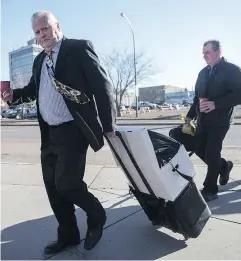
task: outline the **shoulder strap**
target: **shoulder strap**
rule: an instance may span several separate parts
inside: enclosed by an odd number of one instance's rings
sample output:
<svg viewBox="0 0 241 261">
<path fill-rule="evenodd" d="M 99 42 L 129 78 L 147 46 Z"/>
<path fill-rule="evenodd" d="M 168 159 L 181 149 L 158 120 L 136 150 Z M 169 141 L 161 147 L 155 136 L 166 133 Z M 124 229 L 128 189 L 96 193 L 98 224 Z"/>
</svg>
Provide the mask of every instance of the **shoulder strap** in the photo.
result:
<svg viewBox="0 0 241 261">
<path fill-rule="evenodd" d="M 176 172 L 182 177 L 188 181 L 191 182 L 193 181 L 193 178 L 182 173 L 178 170 L 179 166 L 178 164 L 175 166 L 173 165 L 171 161 L 170 162 L 170 163 L 173 169 L 171 170 L 174 172 Z"/>
</svg>

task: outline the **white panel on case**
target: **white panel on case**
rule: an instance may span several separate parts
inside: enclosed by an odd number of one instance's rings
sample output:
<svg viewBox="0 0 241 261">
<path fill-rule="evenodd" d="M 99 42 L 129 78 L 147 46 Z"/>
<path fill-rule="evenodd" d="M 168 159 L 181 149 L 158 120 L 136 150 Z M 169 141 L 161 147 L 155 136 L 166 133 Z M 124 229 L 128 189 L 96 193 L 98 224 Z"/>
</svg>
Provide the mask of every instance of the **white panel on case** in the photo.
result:
<svg viewBox="0 0 241 261">
<path fill-rule="evenodd" d="M 156 196 L 170 201 L 174 201 L 187 185 L 188 181 L 182 177 L 177 172 L 173 172 L 172 163 L 175 167 L 178 164 L 180 172 L 190 177 L 194 177 L 195 171 L 192 163 L 184 147 L 182 145 L 172 160 L 161 168 L 159 166 L 152 143 L 146 128 L 133 126 L 126 126 L 118 128 L 118 129 L 129 150 L 135 159 L 138 165 L 149 184 Z M 150 194 L 124 148 L 120 139 L 118 137 L 109 139 L 115 150 L 121 159 L 133 179 L 141 192 Z M 117 158 L 116 160 L 118 164 Z"/>
</svg>

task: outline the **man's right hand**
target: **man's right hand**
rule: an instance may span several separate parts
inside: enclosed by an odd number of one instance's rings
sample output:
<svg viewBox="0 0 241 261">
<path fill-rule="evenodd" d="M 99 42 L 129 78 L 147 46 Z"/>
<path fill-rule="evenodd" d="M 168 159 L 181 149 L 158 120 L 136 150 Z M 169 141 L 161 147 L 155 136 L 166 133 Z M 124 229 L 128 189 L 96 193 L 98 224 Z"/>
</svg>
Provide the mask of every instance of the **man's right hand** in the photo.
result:
<svg viewBox="0 0 241 261">
<path fill-rule="evenodd" d="M 0 88 L 1 96 L 1 97 L 4 102 L 9 102 L 7 101 L 11 102 L 13 98 L 13 93 L 11 88 L 10 87 L 1 85 L 1 90 Z"/>
</svg>

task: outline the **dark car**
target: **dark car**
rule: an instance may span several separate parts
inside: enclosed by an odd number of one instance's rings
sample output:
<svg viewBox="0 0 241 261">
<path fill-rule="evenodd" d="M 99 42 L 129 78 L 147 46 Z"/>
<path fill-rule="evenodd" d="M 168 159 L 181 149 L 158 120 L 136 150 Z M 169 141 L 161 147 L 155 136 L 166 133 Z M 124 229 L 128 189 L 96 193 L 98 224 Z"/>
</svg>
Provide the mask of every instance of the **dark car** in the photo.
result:
<svg viewBox="0 0 241 261">
<path fill-rule="evenodd" d="M 16 117 L 18 113 L 18 111 L 13 109 L 7 109 L 9 110 L 4 110 L 6 111 L 2 112 L 2 117 L 5 118 L 16 118 Z"/>
<path fill-rule="evenodd" d="M 37 112 L 36 108 L 27 108 L 29 109 L 24 108 L 23 110 L 21 109 L 18 110 L 18 115 L 17 113 L 16 119 L 30 119 L 37 118 Z"/>
</svg>

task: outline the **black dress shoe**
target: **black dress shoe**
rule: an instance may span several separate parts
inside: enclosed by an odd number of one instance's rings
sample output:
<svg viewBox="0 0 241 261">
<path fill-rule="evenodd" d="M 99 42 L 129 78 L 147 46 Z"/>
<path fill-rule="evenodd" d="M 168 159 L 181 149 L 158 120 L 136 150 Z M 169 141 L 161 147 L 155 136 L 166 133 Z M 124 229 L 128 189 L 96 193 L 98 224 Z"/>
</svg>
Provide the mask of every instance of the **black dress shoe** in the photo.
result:
<svg viewBox="0 0 241 261">
<path fill-rule="evenodd" d="M 233 167 L 233 163 L 231 161 L 227 161 L 225 165 L 221 171 L 220 173 L 219 184 L 222 185 L 222 186 L 227 184 L 229 180 L 230 173 Z"/>
<path fill-rule="evenodd" d="M 203 189 L 203 190 L 200 191 L 205 201 L 208 202 L 218 198 L 218 194 L 216 193 L 210 192 Z"/>
<path fill-rule="evenodd" d="M 44 252 L 47 255 L 56 254 L 61 252 L 67 249 L 67 248 L 75 246 L 80 244 L 80 239 L 78 239 L 78 240 L 66 242 L 62 241 L 55 241 L 51 243 L 45 247 Z"/>
<path fill-rule="evenodd" d="M 101 238 L 103 233 L 103 229 L 106 222 L 106 216 L 105 216 L 102 222 L 97 225 L 93 227 L 89 227 L 87 231 L 86 238 L 85 237 L 84 247 L 86 250 L 90 250 L 99 242 Z"/>
</svg>

